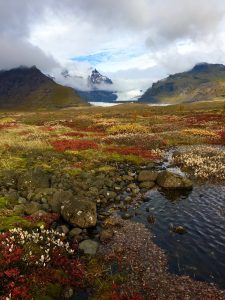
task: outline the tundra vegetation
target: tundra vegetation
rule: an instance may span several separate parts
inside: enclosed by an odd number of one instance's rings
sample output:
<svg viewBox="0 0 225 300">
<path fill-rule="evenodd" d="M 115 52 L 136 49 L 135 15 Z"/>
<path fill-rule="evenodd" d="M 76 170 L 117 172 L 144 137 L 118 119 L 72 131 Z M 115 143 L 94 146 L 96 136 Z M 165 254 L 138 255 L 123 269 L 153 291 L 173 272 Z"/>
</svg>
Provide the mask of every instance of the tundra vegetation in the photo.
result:
<svg viewBox="0 0 225 300">
<path fill-rule="evenodd" d="M 192 181 L 213 181 L 220 182 L 225 180 L 225 119 L 224 102 L 207 102 L 163 107 L 152 107 L 142 104 L 128 104 L 108 108 L 88 107 L 54 111 L 26 112 L 17 111 L 13 112 L 1 111 L 0 117 L 0 299 L 79 299 L 79 293 L 86 293 L 89 299 L 135 300 L 150 299 L 225 299 L 225 292 L 211 285 L 194 281 L 190 278 L 169 274 L 167 270 L 166 254 L 153 243 L 151 234 L 144 226 L 119 218 L 116 212 L 121 212 L 125 219 L 129 219 L 126 209 L 130 206 L 138 207 L 143 200 L 144 194 L 156 184 L 161 184 L 153 167 L 163 162 L 166 151 L 173 147 L 181 146 L 174 156 L 173 161 L 189 174 Z M 185 182 L 186 186 L 190 186 L 190 182 Z"/>
</svg>

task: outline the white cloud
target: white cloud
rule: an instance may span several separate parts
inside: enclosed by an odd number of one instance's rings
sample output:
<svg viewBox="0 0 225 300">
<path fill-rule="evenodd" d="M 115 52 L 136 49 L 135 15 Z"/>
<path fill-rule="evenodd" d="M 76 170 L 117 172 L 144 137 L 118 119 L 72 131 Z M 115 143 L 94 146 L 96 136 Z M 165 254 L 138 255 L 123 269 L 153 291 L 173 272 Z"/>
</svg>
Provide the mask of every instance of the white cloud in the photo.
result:
<svg viewBox="0 0 225 300">
<path fill-rule="evenodd" d="M 132 91 L 136 91 L 147 88 L 152 82 L 171 73 L 191 68 L 195 63 L 203 61 L 225 63 L 225 26 L 225 2 L 221 0 L 123 0 L 47 0 L 43 1 L 38 0 L 0 1 L 0 68 L 10 68 L 22 64 L 31 65 L 35 64 L 44 71 L 49 72 L 60 64 L 69 69 L 75 75 L 87 76 L 90 71 L 90 61 L 76 62 L 71 62 L 70 57 L 90 57 L 94 54 L 108 53 L 108 56 L 96 63 L 96 67 L 101 71 L 111 76 L 121 93 Z M 78 80 L 76 80 L 76 87 L 83 84 Z"/>
</svg>

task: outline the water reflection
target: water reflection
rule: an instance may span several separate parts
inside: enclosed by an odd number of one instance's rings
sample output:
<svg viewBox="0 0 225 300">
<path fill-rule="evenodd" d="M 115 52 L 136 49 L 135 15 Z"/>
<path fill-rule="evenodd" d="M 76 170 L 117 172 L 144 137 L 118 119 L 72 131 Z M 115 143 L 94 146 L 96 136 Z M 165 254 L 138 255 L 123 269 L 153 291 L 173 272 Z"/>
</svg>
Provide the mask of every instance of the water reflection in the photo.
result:
<svg viewBox="0 0 225 300">
<path fill-rule="evenodd" d="M 143 204 L 140 210 L 141 214 L 136 215 L 133 219 L 146 224 L 156 236 L 155 241 L 167 253 L 169 262 L 169 270 L 175 273 L 189 275 L 197 279 L 217 283 L 220 287 L 225 288 L 225 214 L 225 186 L 209 185 L 203 185 L 199 186 L 195 186 L 192 191 L 167 191 L 157 190 L 151 191 L 148 195 L 149 201 Z M 169 229 L 171 224 L 176 225 L 180 225 L 187 229 L 187 233 L 182 235 L 175 233 Z M 150 224 L 147 220 L 148 213 L 152 211 L 156 219 L 155 224 Z"/>
</svg>

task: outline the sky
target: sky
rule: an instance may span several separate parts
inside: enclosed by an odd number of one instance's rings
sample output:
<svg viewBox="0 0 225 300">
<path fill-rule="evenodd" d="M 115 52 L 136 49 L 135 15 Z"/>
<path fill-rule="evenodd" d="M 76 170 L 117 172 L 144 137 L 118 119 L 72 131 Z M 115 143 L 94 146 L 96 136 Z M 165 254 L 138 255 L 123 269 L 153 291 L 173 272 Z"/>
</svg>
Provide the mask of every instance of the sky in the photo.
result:
<svg viewBox="0 0 225 300">
<path fill-rule="evenodd" d="M 47 74 L 53 74 L 57 79 L 62 70 L 68 69 L 75 78 L 70 84 L 77 88 L 85 89 L 86 88 L 80 77 L 86 78 L 92 68 L 96 68 L 103 74 L 111 78 L 114 83 L 113 89 L 119 90 L 120 98 L 132 98 L 141 93 L 150 86 L 153 82 L 163 78 L 170 74 L 187 70 L 199 62 L 220 63 L 225 63 L 225 0 L 102 0 L 6 0 L 0 0 L 0 69 L 8 69 L 22 65 L 30 66 L 35 65 Z"/>
</svg>

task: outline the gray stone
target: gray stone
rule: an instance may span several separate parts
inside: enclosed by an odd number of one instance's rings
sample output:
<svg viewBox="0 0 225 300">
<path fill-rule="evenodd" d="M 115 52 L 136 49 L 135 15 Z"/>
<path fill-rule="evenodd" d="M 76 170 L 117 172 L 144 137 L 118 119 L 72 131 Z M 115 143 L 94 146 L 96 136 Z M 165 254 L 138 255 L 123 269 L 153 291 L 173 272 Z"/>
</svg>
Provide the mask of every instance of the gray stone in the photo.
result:
<svg viewBox="0 0 225 300">
<path fill-rule="evenodd" d="M 157 182 L 158 185 L 164 188 L 171 189 L 191 189 L 193 185 L 192 181 L 186 178 L 176 174 L 167 171 L 163 171 L 165 172 L 162 172 L 158 175 Z"/>
<path fill-rule="evenodd" d="M 71 199 L 72 200 L 64 201 L 62 206 L 61 207 L 61 214 L 64 219 L 70 224 L 76 227 L 85 228 L 94 227 L 96 224 L 97 220 L 96 203 L 87 200 L 83 200 Z"/>
<path fill-rule="evenodd" d="M 151 181 L 156 181 L 158 174 L 158 172 L 154 171 L 146 170 L 144 170 L 140 172 L 138 176 L 138 181 L 142 182 Z"/>
<path fill-rule="evenodd" d="M 86 254 L 94 256 L 96 253 L 98 249 L 99 245 L 99 243 L 95 241 L 88 239 L 89 240 L 85 240 L 80 243 L 79 244 L 79 250 L 81 250 Z"/>
</svg>

